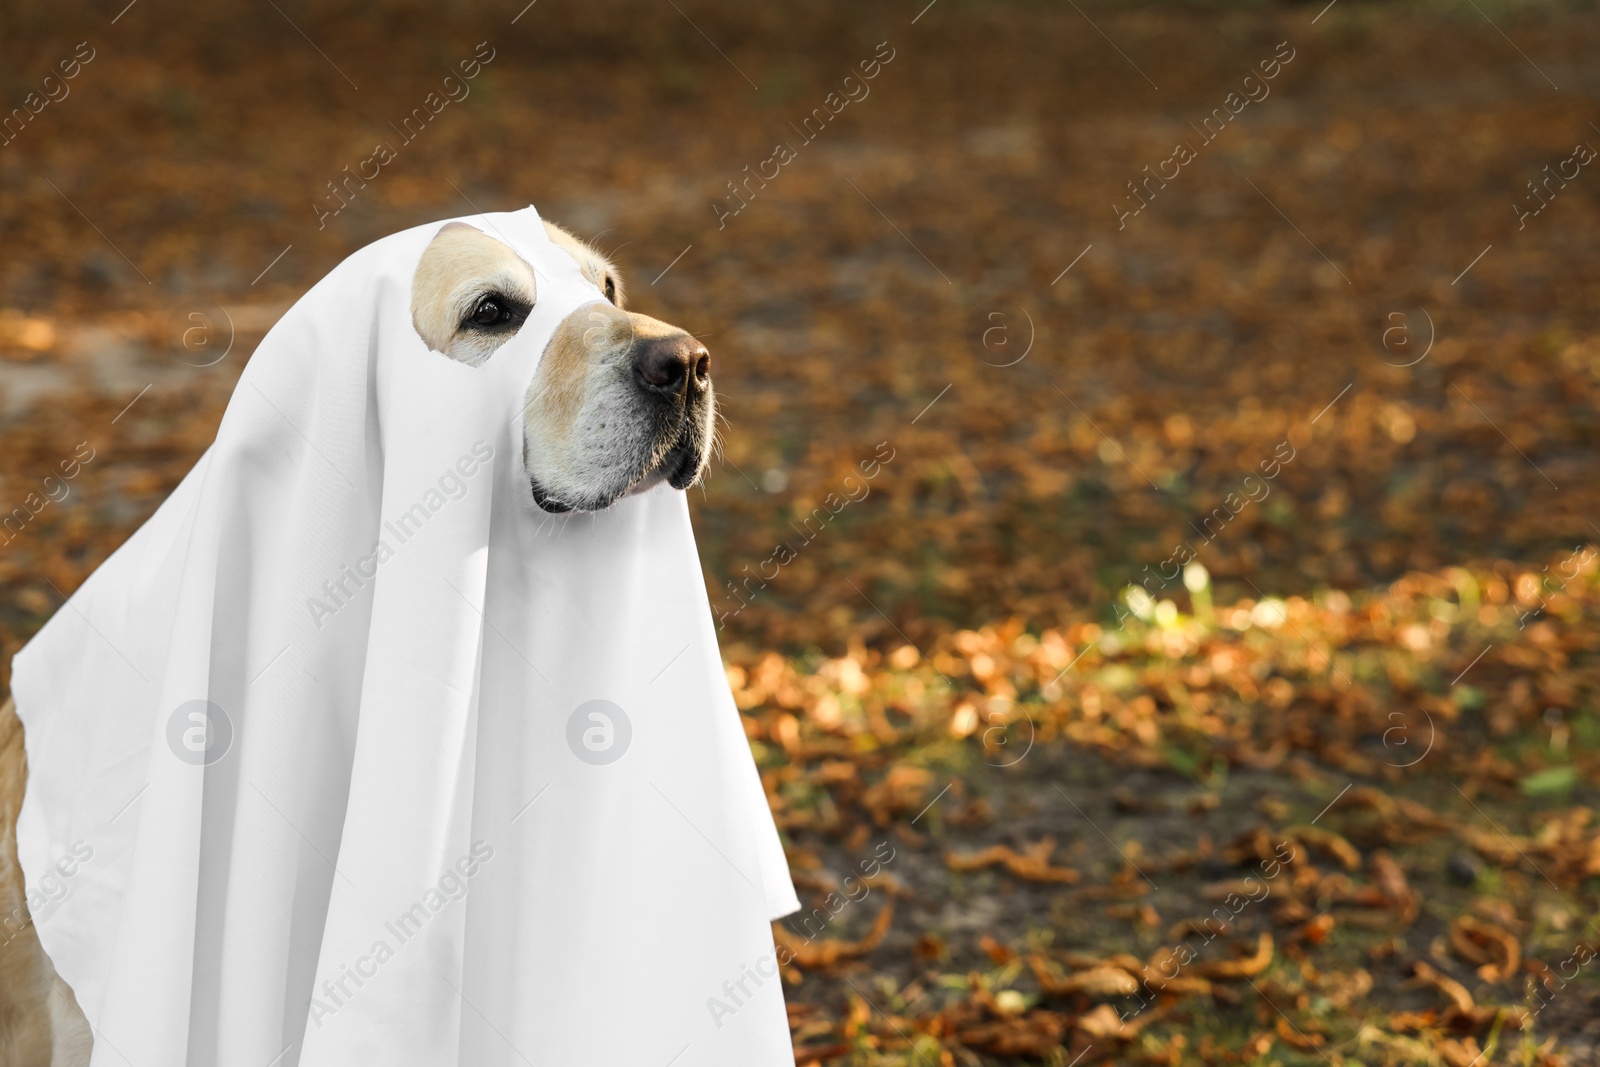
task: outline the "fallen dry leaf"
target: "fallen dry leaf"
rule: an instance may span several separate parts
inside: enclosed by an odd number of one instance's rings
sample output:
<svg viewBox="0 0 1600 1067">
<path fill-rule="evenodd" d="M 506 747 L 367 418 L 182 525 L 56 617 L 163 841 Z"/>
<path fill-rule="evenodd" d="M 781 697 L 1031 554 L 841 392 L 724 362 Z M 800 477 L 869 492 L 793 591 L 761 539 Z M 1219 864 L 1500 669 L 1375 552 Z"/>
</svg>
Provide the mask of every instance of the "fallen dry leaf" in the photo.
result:
<svg viewBox="0 0 1600 1067">
<path fill-rule="evenodd" d="M 858 958 L 880 945 L 892 924 L 894 905 L 893 899 L 886 899 L 867 935 L 859 940 L 851 941 L 829 938 L 809 940 L 795 934 L 779 923 L 773 923 L 774 938 L 778 946 L 789 955 L 788 962 L 803 968 L 827 968 L 842 960 Z"/>
<path fill-rule="evenodd" d="M 1421 980 L 1437 989 L 1450 999 L 1455 1010 L 1465 1015 L 1472 1015 L 1475 1010 L 1475 1002 L 1470 993 L 1458 982 L 1439 972 L 1424 962 L 1418 961 L 1413 964 L 1413 973 Z"/>
<path fill-rule="evenodd" d="M 1270 933 L 1262 932 L 1259 936 L 1256 949 L 1253 955 L 1238 959 L 1203 962 L 1194 965 L 1194 969 L 1200 976 L 1213 979 L 1228 980 L 1253 977 L 1265 971 L 1271 963 L 1274 955 L 1274 944 Z"/>
<path fill-rule="evenodd" d="M 1046 836 L 1020 853 L 1004 845 L 996 845 L 974 853 L 946 853 L 945 860 L 950 869 L 963 872 L 978 870 L 1001 864 L 1010 874 L 1028 881 L 1067 884 L 1077 883 L 1081 877 L 1079 872 L 1070 868 L 1052 866 L 1048 861 L 1056 846 L 1055 838 Z"/>
<path fill-rule="evenodd" d="M 1122 968 L 1106 965 L 1098 966 L 1062 977 L 1052 974 L 1046 962 L 1041 957 L 1031 956 L 1028 962 L 1042 990 L 1053 995 L 1080 993 L 1093 997 L 1113 997 L 1134 995 L 1140 988 L 1139 980 Z"/>
<path fill-rule="evenodd" d="M 1361 865 L 1361 854 L 1348 840 L 1333 831 L 1320 827 L 1307 825 L 1288 828 L 1284 832 L 1298 840 L 1308 848 L 1324 853 L 1337 861 L 1347 870 L 1358 870 Z"/>
<path fill-rule="evenodd" d="M 1478 965 L 1478 974 L 1485 982 L 1500 982 L 1510 977 L 1520 969 L 1522 957 L 1520 941 L 1504 928 L 1468 915 L 1461 915 L 1452 922 L 1449 932 L 1451 944 L 1462 957 Z"/>
<path fill-rule="evenodd" d="M 1317 1051 L 1326 1041 L 1320 1034 L 1303 1032 L 1284 1017 L 1279 1016 L 1274 1028 L 1277 1036 L 1287 1044 L 1302 1051 Z"/>
</svg>

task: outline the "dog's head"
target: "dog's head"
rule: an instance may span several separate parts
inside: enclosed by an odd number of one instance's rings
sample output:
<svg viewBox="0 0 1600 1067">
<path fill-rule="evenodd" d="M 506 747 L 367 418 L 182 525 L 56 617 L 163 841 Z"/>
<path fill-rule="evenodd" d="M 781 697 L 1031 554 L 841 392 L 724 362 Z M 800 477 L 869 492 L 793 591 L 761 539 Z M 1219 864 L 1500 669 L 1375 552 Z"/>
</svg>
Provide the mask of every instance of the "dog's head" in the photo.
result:
<svg viewBox="0 0 1600 1067">
<path fill-rule="evenodd" d="M 615 267 L 592 247 L 547 221 L 544 228 L 553 242 L 568 252 L 608 302 L 582 306 L 563 319 L 549 340 L 524 400 L 524 459 L 534 501 L 547 512 L 604 510 L 622 496 L 665 482 L 681 490 L 700 480 L 709 460 L 715 411 L 708 350 L 684 330 L 624 309 L 623 285 Z M 432 350 L 477 367 L 519 331 L 539 296 L 535 271 L 506 244 L 471 226 L 453 222 L 440 230 L 421 258 L 413 281 L 412 312 L 415 329 Z"/>
</svg>

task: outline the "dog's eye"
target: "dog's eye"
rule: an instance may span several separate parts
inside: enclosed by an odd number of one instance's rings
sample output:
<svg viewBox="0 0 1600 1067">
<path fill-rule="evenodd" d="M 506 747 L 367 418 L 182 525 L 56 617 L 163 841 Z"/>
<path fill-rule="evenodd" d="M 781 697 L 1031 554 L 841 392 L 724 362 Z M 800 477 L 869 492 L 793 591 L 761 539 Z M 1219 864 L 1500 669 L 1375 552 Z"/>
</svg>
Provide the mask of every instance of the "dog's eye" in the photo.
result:
<svg viewBox="0 0 1600 1067">
<path fill-rule="evenodd" d="M 615 284 L 613 279 L 608 274 L 604 279 L 604 292 L 607 299 L 615 305 L 616 301 Z"/>
<path fill-rule="evenodd" d="M 482 327 L 491 327 L 510 321 L 513 312 L 497 297 L 491 295 L 481 299 L 468 320 L 471 324 Z"/>
</svg>

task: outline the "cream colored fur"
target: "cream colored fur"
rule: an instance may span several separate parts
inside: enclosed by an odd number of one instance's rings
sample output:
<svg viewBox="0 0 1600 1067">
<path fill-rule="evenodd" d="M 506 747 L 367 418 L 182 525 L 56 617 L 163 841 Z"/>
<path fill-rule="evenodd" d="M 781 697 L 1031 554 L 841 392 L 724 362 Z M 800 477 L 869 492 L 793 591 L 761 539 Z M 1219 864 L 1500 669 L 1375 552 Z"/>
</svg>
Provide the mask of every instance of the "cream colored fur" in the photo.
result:
<svg viewBox="0 0 1600 1067">
<path fill-rule="evenodd" d="M 450 223 L 443 227 L 424 253 L 413 278 L 413 322 L 417 332 L 432 349 L 475 367 L 482 364 L 504 342 L 476 336 L 460 327 L 482 296 L 497 293 L 512 296 L 531 306 L 537 300 L 537 284 L 533 270 L 504 243 L 464 223 Z M 546 234 L 576 260 L 583 274 L 620 308 L 624 297 L 619 271 L 606 258 L 561 227 L 545 221 Z"/>
<path fill-rule="evenodd" d="M 666 433 L 641 403 L 630 373 L 633 346 L 639 341 L 686 336 L 681 329 L 647 316 L 596 303 L 563 321 L 547 346 L 526 401 L 524 466 L 550 497 L 578 510 L 599 510 L 621 496 L 655 486 L 661 479 L 661 465 L 678 438 Z M 716 411 L 710 395 L 693 414 L 695 437 L 709 444 Z M 701 469 L 709 456 L 700 456 Z"/>
<path fill-rule="evenodd" d="M 70 988 L 61 980 L 41 946 L 26 903 L 24 882 L 17 856 L 15 832 L 27 775 L 22 728 L 11 699 L 0 705 L 0 1067 L 84 1067 L 89 1061 L 91 1042 L 89 1028 Z"/>
</svg>

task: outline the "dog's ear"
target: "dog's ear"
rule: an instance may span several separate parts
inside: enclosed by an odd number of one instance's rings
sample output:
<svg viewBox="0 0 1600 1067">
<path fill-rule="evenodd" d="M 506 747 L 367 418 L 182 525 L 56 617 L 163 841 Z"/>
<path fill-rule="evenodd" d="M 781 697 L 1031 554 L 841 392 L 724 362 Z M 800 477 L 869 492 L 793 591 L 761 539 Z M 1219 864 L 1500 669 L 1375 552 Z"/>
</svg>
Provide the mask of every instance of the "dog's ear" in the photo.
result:
<svg viewBox="0 0 1600 1067">
<path fill-rule="evenodd" d="M 536 300 L 537 284 L 533 269 L 503 242 L 465 223 L 451 222 L 441 228 L 422 255 L 413 278 L 411 311 L 414 328 L 430 349 L 475 367 L 481 365 L 508 339 L 516 334 Z"/>
<path fill-rule="evenodd" d="M 579 265 L 581 271 L 617 309 L 625 307 L 625 297 L 621 275 L 613 263 L 592 246 L 558 225 L 544 219 L 543 223 L 550 240 L 569 253 Z"/>
</svg>

